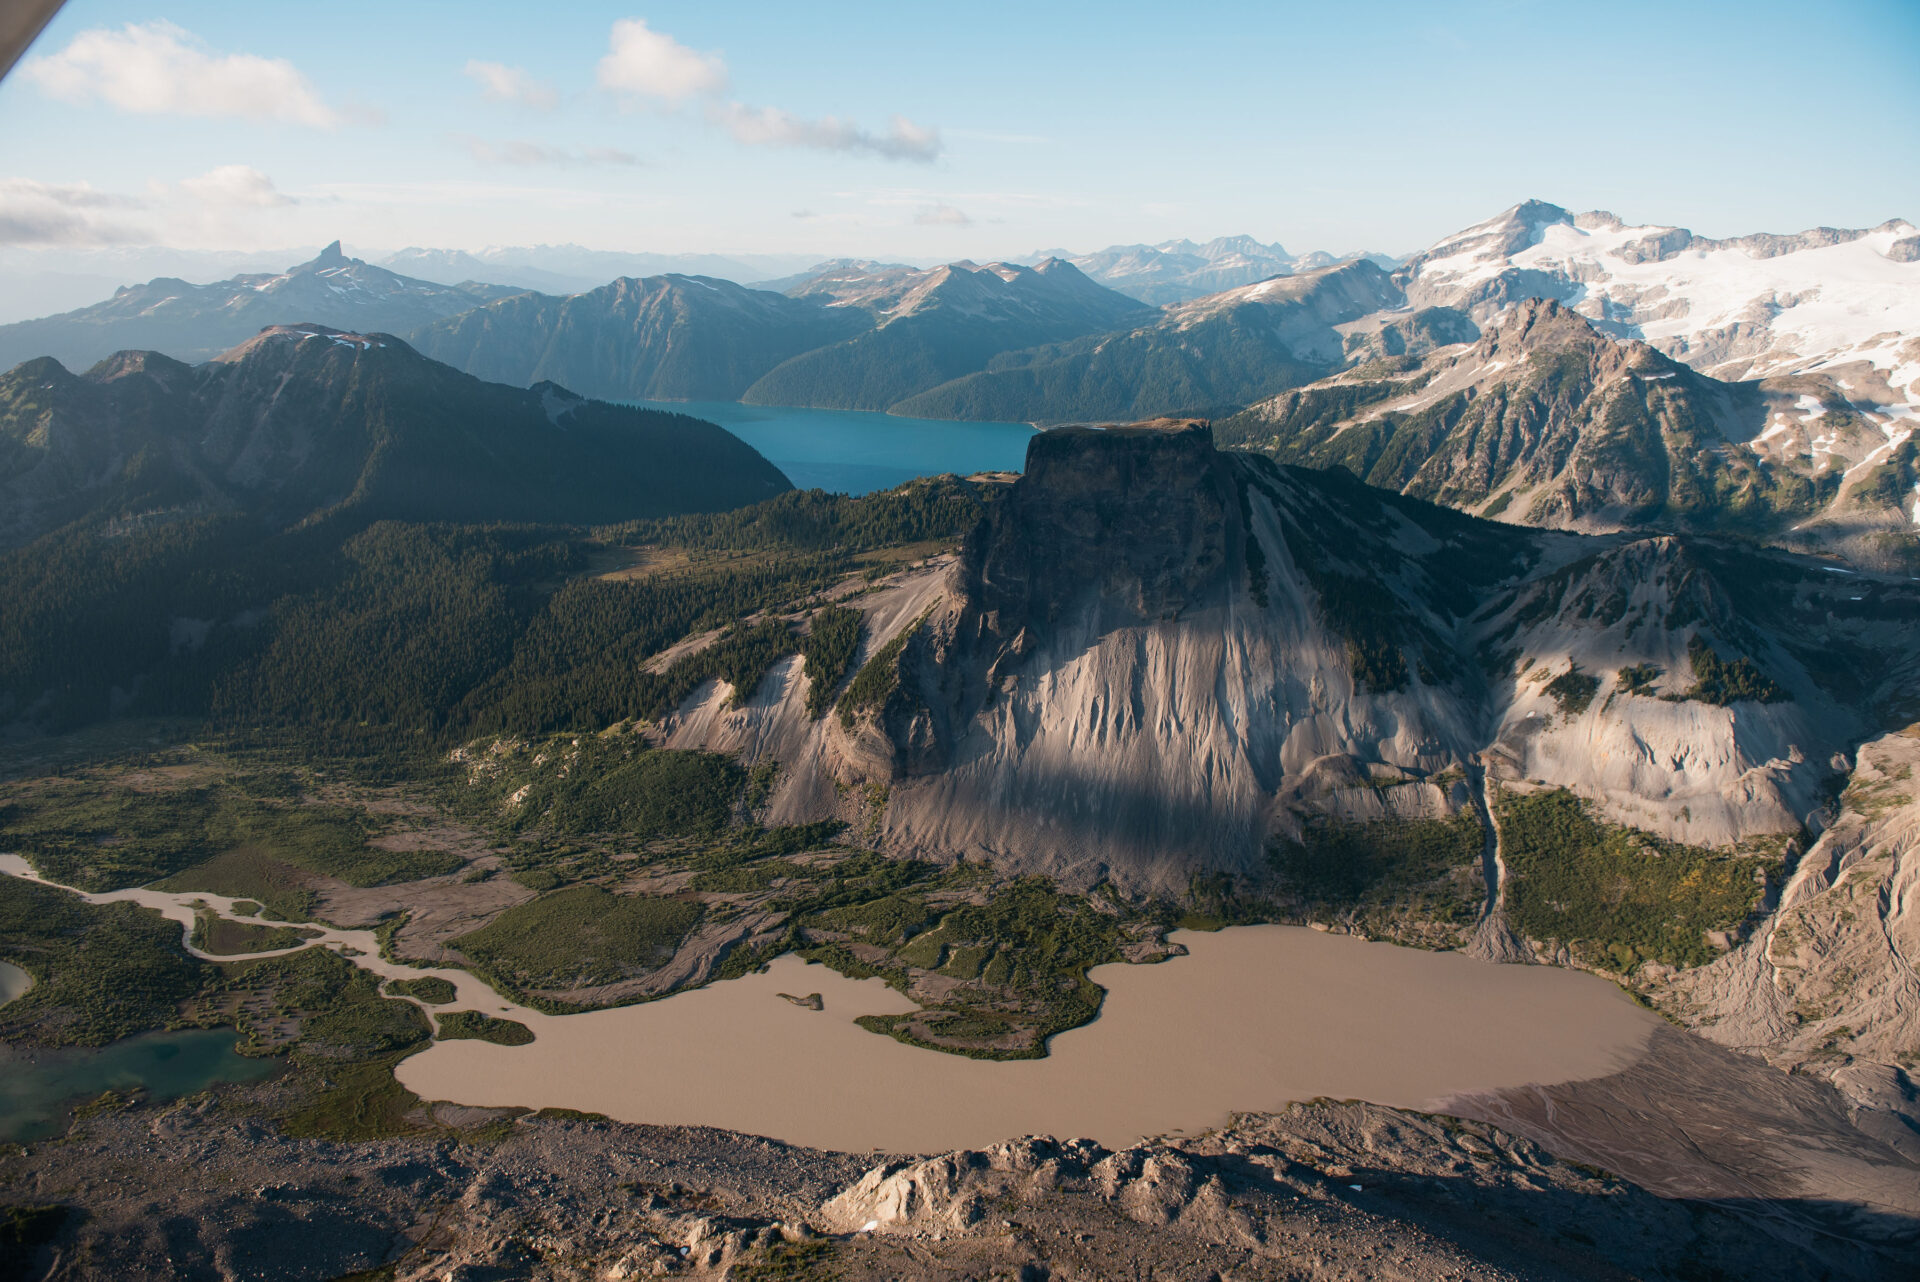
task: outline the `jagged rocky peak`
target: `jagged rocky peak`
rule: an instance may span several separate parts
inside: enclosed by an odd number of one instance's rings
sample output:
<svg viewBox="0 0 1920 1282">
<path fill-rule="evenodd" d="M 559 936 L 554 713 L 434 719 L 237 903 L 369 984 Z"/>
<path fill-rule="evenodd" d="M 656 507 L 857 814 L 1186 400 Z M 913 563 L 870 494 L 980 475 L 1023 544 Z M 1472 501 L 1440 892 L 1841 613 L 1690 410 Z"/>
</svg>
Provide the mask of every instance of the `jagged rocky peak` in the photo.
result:
<svg viewBox="0 0 1920 1282">
<path fill-rule="evenodd" d="M 1530 298 L 1518 303 L 1484 333 L 1480 347 L 1483 355 L 1498 355 L 1503 349 L 1516 346 L 1524 350 L 1532 350 L 1590 344 L 1597 336 L 1589 321 L 1556 300 L 1548 298 Z"/>
<path fill-rule="evenodd" d="M 1624 370 L 1649 370 L 1669 377 L 1691 373 L 1684 366 L 1637 340 L 1616 341 L 1600 332 L 1591 320 L 1557 299 L 1531 297 L 1516 304 L 1485 329 L 1475 347 L 1460 360 L 1467 365 L 1485 367 L 1489 362 L 1521 360 L 1538 353 L 1572 353 L 1585 356 L 1602 376 Z M 1476 374 L 1494 373 L 1505 366 L 1475 371 Z"/>
<path fill-rule="evenodd" d="M 310 266 L 323 269 L 329 267 L 343 266 L 352 261 L 344 253 L 341 241 L 336 239 L 324 248 L 311 262 Z"/>
</svg>

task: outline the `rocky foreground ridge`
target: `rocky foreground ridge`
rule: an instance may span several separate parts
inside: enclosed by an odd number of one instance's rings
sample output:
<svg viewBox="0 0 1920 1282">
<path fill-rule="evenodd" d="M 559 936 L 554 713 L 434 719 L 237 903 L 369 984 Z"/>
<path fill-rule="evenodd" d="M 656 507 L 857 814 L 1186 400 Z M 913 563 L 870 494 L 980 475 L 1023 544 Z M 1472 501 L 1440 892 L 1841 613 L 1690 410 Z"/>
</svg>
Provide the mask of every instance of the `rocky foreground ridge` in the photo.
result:
<svg viewBox="0 0 1920 1282">
<path fill-rule="evenodd" d="M 85 1220 L 42 1229 L 21 1262 L 44 1275 L 81 1279 L 173 1274 L 280 1281 L 380 1273 L 402 1282 L 515 1278 L 617 1282 L 632 1278 L 1067 1279 L 1597 1279 L 1693 1277 L 1895 1279 L 1915 1241 L 1912 1165 L 1834 1117 L 1810 1084 L 1797 1115 L 1689 1098 L 1642 1069 L 1594 1084 L 1555 1089 L 1557 1110 L 1542 1136 L 1520 1092 L 1462 1106 L 1460 1118 L 1325 1101 L 1243 1118 L 1198 1137 L 1148 1140 L 1114 1152 L 1089 1141 L 1034 1137 L 935 1156 L 825 1153 L 723 1132 L 626 1125 L 591 1117 L 433 1106 L 439 1138 L 357 1142 L 289 1140 L 248 1120 L 244 1095 L 98 1110 L 34 1159 L 0 1152 L 0 1183 L 25 1202 L 84 1193 Z M 1623 1178 L 1594 1163 L 1581 1129 L 1616 1132 L 1630 1113 L 1645 1151 Z M 1807 1193 L 1839 1169 L 1854 1177 L 1852 1204 L 1825 1204 Z M 1667 1133 L 1685 1112 L 1699 1142 L 1675 1145 Z M 1476 1113 L 1505 1112 L 1511 1126 L 1472 1120 Z M 1650 1153 L 1676 1154 L 1663 1169 Z"/>
</svg>

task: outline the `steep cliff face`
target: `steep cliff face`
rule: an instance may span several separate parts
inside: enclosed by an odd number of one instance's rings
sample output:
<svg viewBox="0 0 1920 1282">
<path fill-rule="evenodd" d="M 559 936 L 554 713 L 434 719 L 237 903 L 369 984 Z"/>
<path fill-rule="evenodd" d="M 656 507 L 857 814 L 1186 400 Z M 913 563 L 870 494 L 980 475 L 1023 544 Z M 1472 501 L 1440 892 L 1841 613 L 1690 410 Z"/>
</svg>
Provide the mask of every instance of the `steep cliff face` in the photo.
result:
<svg viewBox="0 0 1920 1282">
<path fill-rule="evenodd" d="M 1907 583 L 1833 573 L 1804 561 L 1696 540 L 1579 537 L 1483 522 L 1327 474 L 1216 451 L 1204 425 L 1165 423 L 1125 430 L 1065 430 L 1036 438 L 1026 474 L 995 502 L 958 557 L 907 576 L 858 601 L 868 615 L 862 675 L 836 715 L 810 722 L 798 665 L 779 671 L 743 708 L 728 709 L 724 690 L 703 690 L 664 729 L 672 743 L 775 756 L 788 766 L 774 813 L 785 820 L 840 814 L 891 851 L 937 858 L 981 858 L 1078 882 L 1182 892 L 1196 872 L 1263 875 L 1268 850 L 1321 819 L 1442 818 L 1472 804 L 1469 776 L 1569 788 L 1614 822 L 1702 846 L 1799 831 L 1830 789 L 1833 756 L 1865 733 L 1872 709 L 1914 680 L 1905 631 L 1920 621 L 1920 599 Z"/>
<path fill-rule="evenodd" d="M 1269 837 L 1298 831 L 1302 816 L 1371 762 L 1403 764 L 1424 775 L 1457 763 L 1473 738 L 1473 712 L 1457 690 L 1415 679 L 1368 683 L 1355 671 L 1349 639 L 1331 626 L 1312 576 L 1339 583 L 1334 556 L 1305 533 L 1310 526 L 1347 524 L 1310 482 L 1215 452 L 1205 426 L 1165 424 L 1119 432 L 1067 431 L 1036 440 L 1028 474 L 974 536 L 949 578 L 947 594 L 903 653 L 901 687 L 871 726 L 890 749 L 891 794 L 881 832 L 900 849 L 928 854 L 958 851 L 1087 883 L 1106 878 L 1179 890 L 1196 870 L 1255 871 Z M 1409 649 L 1451 628 L 1445 615 L 1396 595 L 1383 609 L 1408 611 Z M 1355 525 L 1343 531 L 1383 562 L 1393 553 Z"/>
<path fill-rule="evenodd" d="M 1920 1066 L 1920 831 L 1920 724 L 1866 741 L 1855 754 L 1834 820 L 1813 845 L 1781 892 L 1778 912 L 1731 954 L 1710 966 L 1674 975 L 1653 990 L 1658 1001 L 1712 1040 L 1762 1054 L 1782 1065 L 1826 1073 L 1861 1106 L 1914 1118 L 1904 1144 L 1920 1153 L 1920 1113 L 1907 1072 Z"/>
</svg>

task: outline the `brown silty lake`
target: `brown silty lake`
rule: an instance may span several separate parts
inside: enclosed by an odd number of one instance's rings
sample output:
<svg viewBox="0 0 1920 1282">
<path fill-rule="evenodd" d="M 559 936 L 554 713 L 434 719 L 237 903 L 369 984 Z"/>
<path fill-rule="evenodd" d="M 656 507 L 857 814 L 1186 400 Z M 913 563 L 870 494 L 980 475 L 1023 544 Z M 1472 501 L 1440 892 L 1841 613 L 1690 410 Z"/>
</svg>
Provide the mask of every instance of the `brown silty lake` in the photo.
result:
<svg viewBox="0 0 1920 1282">
<path fill-rule="evenodd" d="M 572 1108 L 633 1122 L 713 1126 L 825 1149 L 923 1152 L 984 1145 L 1027 1133 L 1093 1138 L 1108 1146 L 1220 1124 L 1236 1111 L 1268 1111 L 1315 1097 L 1357 1098 L 1394 1106 L 1428 1109 L 1461 1092 L 1607 1076 L 1639 1059 L 1658 1020 L 1598 977 L 1545 967 L 1498 965 L 1291 927 L 1259 926 L 1175 936 L 1191 953 L 1157 965 L 1103 965 L 1092 975 L 1109 993 L 1096 1022 L 1055 1037 L 1045 1060 L 982 1062 L 904 1045 L 853 1024 L 859 1015 L 908 1012 L 915 1004 L 875 979 L 855 981 L 787 955 L 766 971 L 639 1006 L 555 1018 L 516 1008 L 510 1013 L 537 1034 L 533 1044 L 511 1048 L 471 1040 L 440 1042 L 398 1065 L 398 1079 L 424 1098 L 478 1105 Z M 822 994 L 822 1012 L 794 1006 L 779 995 Z"/>
</svg>

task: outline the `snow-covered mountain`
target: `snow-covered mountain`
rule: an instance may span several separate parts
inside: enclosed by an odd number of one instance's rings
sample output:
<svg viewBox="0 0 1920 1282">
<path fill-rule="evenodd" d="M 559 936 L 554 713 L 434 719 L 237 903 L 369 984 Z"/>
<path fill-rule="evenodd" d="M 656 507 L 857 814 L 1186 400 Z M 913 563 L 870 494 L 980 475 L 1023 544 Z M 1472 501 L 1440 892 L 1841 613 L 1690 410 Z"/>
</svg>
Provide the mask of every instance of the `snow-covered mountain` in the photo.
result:
<svg viewBox="0 0 1920 1282">
<path fill-rule="evenodd" d="M 913 271 L 918 269 L 907 263 L 884 261 L 875 259 L 837 258 L 819 262 L 801 271 L 784 276 L 759 281 L 743 282 L 751 288 L 788 294 L 821 278 L 852 273 L 877 273 L 887 271 Z"/>
<path fill-rule="evenodd" d="M 1055 256 L 1071 262 L 1094 281 L 1147 303 L 1164 306 L 1294 271 L 1295 259 L 1279 244 L 1263 244 L 1249 235 L 1218 238 L 1201 244 L 1184 238 L 1153 244 L 1114 245 L 1096 252 L 1079 254 L 1058 250 L 1035 256 L 1032 262 Z"/>
<path fill-rule="evenodd" d="M 1901 219 L 1863 230 L 1817 228 L 1794 235 L 1759 234 L 1721 240 L 1697 237 L 1684 228 L 1628 225 L 1608 212 L 1573 213 L 1545 202 L 1528 201 L 1452 236 L 1408 260 L 1399 275 L 1412 305 L 1463 308 L 1481 323 L 1523 298 L 1542 297 L 1561 301 L 1613 337 L 1639 339 L 1700 371 L 1724 379 L 1750 379 L 1816 370 L 1829 372 L 1857 404 L 1893 432 L 1910 430 L 1920 412 L 1920 229 Z"/>
<path fill-rule="evenodd" d="M 1061 250 L 1045 251 L 1020 261 L 1035 263 L 1054 256 L 1071 262 L 1085 274 L 1109 288 L 1154 305 L 1175 304 L 1279 276 L 1321 269 L 1361 257 L 1391 271 L 1401 260 L 1378 254 L 1362 254 L 1343 258 L 1319 250 L 1296 256 L 1277 243 L 1263 243 L 1249 235 L 1216 238 L 1203 243 L 1183 238 L 1152 244 L 1115 245 L 1089 254 Z"/>
<path fill-rule="evenodd" d="M 1370 482 L 1505 520 L 1588 530 L 1646 528 L 1738 532 L 1883 568 L 1920 568 L 1920 236 L 1911 223 L 1710 240 L 1674 227 L 1628 226 L 1613 216 L 1527 201 L 1416 254 L 1396 275 L 1406 304 L 1343 326 L 1348 369 L 1318 383 L 1259 402 L 1221 427 L 1224 440 L 1312 466 L 1343 465 Z"/>
</svg>

